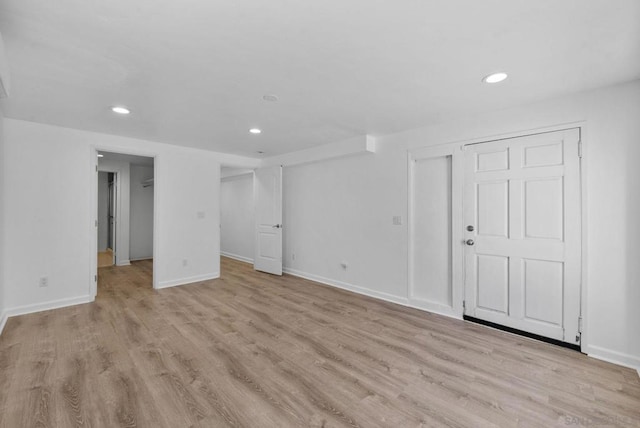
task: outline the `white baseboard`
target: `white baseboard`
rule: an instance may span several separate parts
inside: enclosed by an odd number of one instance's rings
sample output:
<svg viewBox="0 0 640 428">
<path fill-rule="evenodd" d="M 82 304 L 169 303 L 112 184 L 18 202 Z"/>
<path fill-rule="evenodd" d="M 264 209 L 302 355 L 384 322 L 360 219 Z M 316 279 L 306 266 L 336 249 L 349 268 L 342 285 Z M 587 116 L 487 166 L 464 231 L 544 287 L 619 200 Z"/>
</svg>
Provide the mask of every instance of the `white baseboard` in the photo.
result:
<svg viewBox="0 0 640 428">
<path fill-rule="evenodd" d="M 117 263 L 116 262 L 116 266 L 129 266 L 131 264 L 130 261 L 131 260 L 124 260 L 122 261 L 121 261 Z"/>
<path fill-rule="evenodd" d="M 451 308 L 444 305 L 431 304 L 429 305 L 415 299 L 411 300 L 407 298 L 373 290 L 347 283 L 292 269 L 284 267 L 282 272 L 296 276 L 359 294 L 393 303 L 431 313 L 461 320 L 462 316 L 458 314 Z"/>
<path fill-rule="evenodd" d="M 137 261 L 149 260 L 153 259 L 153 256 L 149 256 L 151 257 L 132 258 L 128 261 L 130 262 Z"/>
<path fill-rule="evenodd" d="M 28 305 L 7 309 L 4 316 L 9 317 L 56 309 L 81 304 L 89 303 L 94 301 L 94 297 L 87 295 L 77 297 L 62 299 L 47 302 Z"/>
<path fill-rule="evenodd" d="M 283 272 L 295 276 L 321 283 L 327 285 L 368 296 L 374 298 L 406 306 L 410 306 L 407 298 L 373 290 L 347 283 L 296 270 L 291 268 L 283 267 Z"/>
<path fill-rule="evenodd" d="M 460 320 L 464 319 L 463 318 L 461 313 L 457 313 L 453 307 L 441 304 L 442 303 L 433 302 L 422 299 L 410 298 L 406 306 L 432 313 Z"/>
<path fill-rule="evenodd" d="M 0 336 L 6 324 L 8 317 L 6 311 L 3 311 L 0 315 Z"/>
<path fill-rule="evenodd" d="M 592 345 L 588 345 L 583 350 L 590 357 L 637 370 L 640 377 L 640 358 L 638 357 L 623 353 Z"/>
<path fill-rule="evenodd" d="M 173 280 L 161 281 L 158 285 L 157 289 L 160 289 L 173 287 L 187 284 L 209 280 L 216 279 L 220 277 L 220 273 L 218 272 L 213 273 L 195 276 Z"/>
<path fill-rule="evenodd" d="M 220 254 L 225 257 L 252 264 L 254 263 L 254 259 L 238 255 L 231 253 L 221 251 Z"/>
</svg>

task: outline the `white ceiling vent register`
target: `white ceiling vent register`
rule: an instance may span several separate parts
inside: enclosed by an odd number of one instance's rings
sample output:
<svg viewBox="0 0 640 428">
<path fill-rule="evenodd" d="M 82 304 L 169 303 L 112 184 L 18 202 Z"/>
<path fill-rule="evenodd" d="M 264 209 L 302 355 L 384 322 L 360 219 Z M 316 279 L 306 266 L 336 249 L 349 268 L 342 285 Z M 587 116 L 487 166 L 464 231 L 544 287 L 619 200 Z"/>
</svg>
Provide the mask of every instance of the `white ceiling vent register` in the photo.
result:
<svg viewBox="0 0 640 428">
<path fill-rule="evenodd" d="M 4 98 L 9 96 L 10 79 L 9 74 L 9 67 L 5 52 L 4 43 L 1 33 L 0 35 L 0 98 Z"/>
</svg>

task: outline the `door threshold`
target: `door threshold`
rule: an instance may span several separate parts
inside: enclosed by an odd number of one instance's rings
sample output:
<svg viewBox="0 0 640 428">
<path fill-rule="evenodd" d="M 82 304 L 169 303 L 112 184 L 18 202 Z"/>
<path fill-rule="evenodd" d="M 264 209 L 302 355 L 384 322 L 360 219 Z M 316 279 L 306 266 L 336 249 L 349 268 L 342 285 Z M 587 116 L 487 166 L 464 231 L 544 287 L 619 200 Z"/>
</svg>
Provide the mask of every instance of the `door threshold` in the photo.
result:
<svg viewBox="0 0 640 428">
<path fill-rule="evenodd" d="M 503 331 L 540 341 L 566 348 L 576 351 L 581 352 L 580 345 L 567 343 L 559 340 L 520 330 L 477 318 L 465 315 L 463 315 L 463 320 L 486 326 Z"/>
</svg>

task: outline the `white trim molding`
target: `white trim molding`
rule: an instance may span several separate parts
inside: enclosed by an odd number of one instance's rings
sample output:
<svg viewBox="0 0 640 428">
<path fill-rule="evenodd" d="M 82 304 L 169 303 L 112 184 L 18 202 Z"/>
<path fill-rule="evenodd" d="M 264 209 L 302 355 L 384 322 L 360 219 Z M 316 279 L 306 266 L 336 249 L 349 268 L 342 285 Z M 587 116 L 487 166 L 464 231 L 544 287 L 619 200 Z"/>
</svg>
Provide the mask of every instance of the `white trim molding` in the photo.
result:
<svg viewBox="0 0 640 428">
<path fill-rule="evenodd" d="M 413 298 L 408 299 L 408 304 L 406 306 L 428 312 L 460 320 L 463 320 L 461 311 L 451 306 L 449 306 L 437 302 L 433 302 L 425 299 L 421 299 L 416 297 L 411 297 Z"/>
<path fill-rule="evenodd" d="M 420 302 L 410 300 L 404 297 L 382 292 L 372 290 L 359 286 L 339 281 L 300 271 L 290 268 L 284 267 L 283 272 L 291 275 L 347 291 L 384 301 L 400 305 L 406 307 L 452 318 L 462 320 L 461 316 L 453 312 L 447 307 L 443 305 L 440 307 L 436 305 L 430 306 L 428 309 Z"/>
<path fill-rule="evenodd" d="M 640 357 L 639 357 L 624 353 L 610 350 L 602 347 L 591 345 L 587 345 L 583 350 L 589 357 L 637 370 L 639 377 L 640 375 Z"/>
<path fill-rule="evenodd" d="M 8 316 L 5 310 L 0 315 L 0 335 L 1 335 L 8 319 Z"/>
<path fill-rule="evenodd" d="M 21 306 L 7 309 L 4 314 L 7 318 L 10 317 L 22 315 L 67 307 L 82 304 L 94 302 L 94 297 L 90 295 L 82 296 L 62 299 L 40 303 Z"/>
<path fill-rule="evenodd" d="M 283 267 L 283 272 L 294 276 L 306 279 L 326 285 L 374 298 L 381 300 L 406 306 L 408 306 L 408 300 L 404 297 L 376 291 L 355 285 L 327 278 L 293 269 L 291 268 Z"/>
<path fill-rule="evenodd" d="M 222 251 L 220 252 L 221 256 L 222 256 L 236 260 L 247 263 L 252 264 L 254 263 L 254 259 L 252 258 L 242 256 Z"/>
<path fill-rule="evenodd" d="M 216 272 L 214 273 L 200 275 L 184 278 L 173 280 L 163 281 L 159 282 L 157 289 L 169 288 L 172 287 L 194 283 L 199 282 L 220 278 L 220 272 Z"/>
</svg>

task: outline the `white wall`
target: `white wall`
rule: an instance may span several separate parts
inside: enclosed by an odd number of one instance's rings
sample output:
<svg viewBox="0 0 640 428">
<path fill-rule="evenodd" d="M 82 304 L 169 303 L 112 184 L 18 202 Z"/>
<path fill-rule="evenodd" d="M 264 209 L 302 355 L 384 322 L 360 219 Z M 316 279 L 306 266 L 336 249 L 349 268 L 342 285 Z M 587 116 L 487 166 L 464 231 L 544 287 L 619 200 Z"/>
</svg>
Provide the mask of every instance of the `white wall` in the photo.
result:
<svg viewBox="0 0 640 428">
<path fill-rule="evenodd" d="M 144 166 L 138 166 L 132 164 L 130 170 L 130 227 L 129 252 L 130 260 L 135 260 L 148 259 L 153 257 L 153 203 L 154 187 L 150 186 L 144 187 L 142 182 L 147 179 L 153 178 L 154 174 L 154 167 Z"/>
<path fill-rule="evenodd" d="M 4 270 L 6 305 L 11 315 L 92 300 L 91 289 L 97 244 L 94 222 L 96 211 L 95 186 L 95 155 L 92 144 L 101 150 L 152 156 L 156 156 L 156 191 L 158 211 L 156 215 L 156 279 L 160 288 L 219 276 L 219 159 L 227 160 L 228 156 L 215 153 L 140 140 L 9 119 L 5 119 L 5 154 L 4 171 L 7 184 L 5 191 L 5 223 L 12 226 L 5 231 L 5 247 L 8 251 Z M 38 283 L 40 276 L 49 276 L 49 287 L 39 288 Z"/>
<path fill-rule="evenodd" d="M 586 120 L 585 151 L 588 243 L 586 289 L 588 303 L 583 351 L 640 368 L 640 310 L 640 248 L 637 244 L 640 240 L 640 169 L 636 166 L 640 157 L 640 80 L 630 83 L 579 94 L 532 105 L 485 114 L 378 138 L 376 154 L 342 159 L 284 168 L 284 259 L 286 270 L 398 302 L 407 302 L 407 262 L 408 242 L 406 221 L 408 207 L 407 150 L 425 146 L 480 138 Z M 403 226 L 391 225 L 394 214 L 403 216 Z M 347 270 L 340 267 L 341 261 L 348 264 Z"/>
<path fill-rule="evenodd" d="M 98 177 L 98 251 L 103 251 L 107 249 L 108 245 L 108 239 L 109 229 L 108 225 L 109 219 L 109 195 L 108 172 L 99 172 Z"/>
<path fill-rule="evenodd" d="M 2 110 L 0 110 L 0 333 L 1 333 L 6 321 L 6 316 L 5 311 L 6 307 L 5 303 L 6 299 L 5 294 L 5 212 L 5 181 L 4 177 L 5 173 L 5 159 L 4 150 L 5 146 L 4 131 L 4 118 Z"/>
<path fill-rule="evenodd" d="M 221 199 L 220 203 L 221 215 L 221 254 L 231 257 L 253 263 L 254 253 L 254 229 L 253 184 L 253 173 L 222 178 L 220 191 Z"/>
<path fill-rule="evenodd" d="M 103 158 L 98 159 L 98 170 L 116 173 L 116 226 L 115 259 L 116 265 L 122 266 L 130 264 L 130 163 L 118 160 Z M 101 204 L 98 199 L 98 206 Z"/>
<path fill-rule="evenodd" d="M 593 355 L 640 367 L 640 311 L 636 310 L 640 301 L 640 223 L 639 170 L 636 166 L 640 153 L 640 81 L 573 95 L 537 104 L 494 112 L 379 138 L 375 154 L 285 168 L 284 181 L 285 268 L 395 301 L 407 302 L 407 150 L 430 145 L 474 139 L 586 120 L 585 142 L 587 241 L 585 291 L 587 298 L 584 350 Z M 5 306 L 13 313 L 87 300 L 91 273 L 89 257 L 95 261 L 91 224 L 95 201 L 89 197 L 93 180 L 91 143 L 108 150 L 156 156 L 157 219 L 157 275 L 161 285 L 167 286 L 219 275 L 219 163 L 231 160 L 242 165 L 243 159 L 151 142 L 5 119 L 4 196 L 5 234 Z M 49 288 L 38 288 L 38 278 L 43 275 L 49 276 Z M 403 217 L 402 226 L 391 225 L 395 214 Z"/>
</svg>

